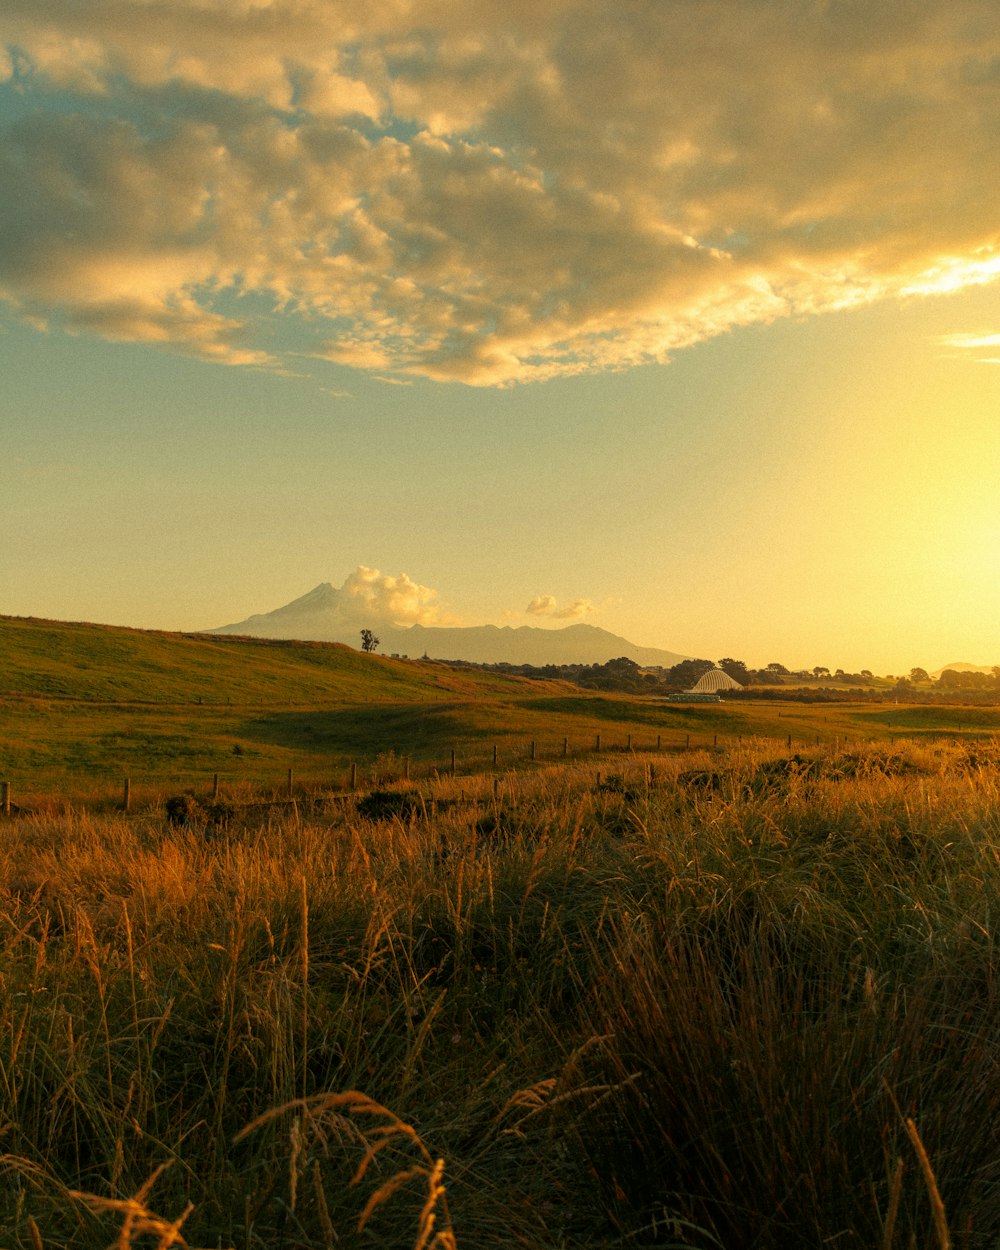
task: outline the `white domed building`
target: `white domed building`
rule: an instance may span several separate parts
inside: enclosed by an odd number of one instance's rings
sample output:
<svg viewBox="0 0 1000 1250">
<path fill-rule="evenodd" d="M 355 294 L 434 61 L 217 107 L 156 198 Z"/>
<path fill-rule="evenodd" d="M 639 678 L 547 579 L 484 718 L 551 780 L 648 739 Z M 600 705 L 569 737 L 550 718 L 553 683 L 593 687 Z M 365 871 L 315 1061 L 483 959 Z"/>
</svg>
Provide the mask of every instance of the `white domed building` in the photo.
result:
<svg viewBox="0 0 1000 1250">
<path fill-rule="evenodd" d="M 743 688 L 741 684 L 719 667 L 715 667 L 702 675 L 696 684 L 688 693 L 698 695 L 711 694 L 715 695 L 724 690 L 739 690 Z"/>
</svg>

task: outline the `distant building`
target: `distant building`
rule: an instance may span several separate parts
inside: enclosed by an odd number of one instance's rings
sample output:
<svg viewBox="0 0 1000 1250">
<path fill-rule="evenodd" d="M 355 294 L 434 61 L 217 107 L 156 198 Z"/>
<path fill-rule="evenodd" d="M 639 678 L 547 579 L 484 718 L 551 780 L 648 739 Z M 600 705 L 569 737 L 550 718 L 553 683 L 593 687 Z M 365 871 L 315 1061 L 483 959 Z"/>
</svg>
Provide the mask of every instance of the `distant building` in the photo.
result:
<svg viewBox="0 0 1000 1250">
<path fill-rule="evenodd" d="M 716 667 L 703 674 L 693 688 L 684 692 L 667 695 L 665 701 L 683 703 L 716 703 L 722 701 L 719 691 L 738 690 L 744 689 L 741 684 L 720 668 Z"/>
<path fill-rule="evenodd" d="M 688 693 L 693 695 L 716 694 L 720 691 L 727 690 L 739 690 L 743 688 L 741 684 L 719 667 L 715 667 L 702 675 L 694 687 Z"/>
</svg>

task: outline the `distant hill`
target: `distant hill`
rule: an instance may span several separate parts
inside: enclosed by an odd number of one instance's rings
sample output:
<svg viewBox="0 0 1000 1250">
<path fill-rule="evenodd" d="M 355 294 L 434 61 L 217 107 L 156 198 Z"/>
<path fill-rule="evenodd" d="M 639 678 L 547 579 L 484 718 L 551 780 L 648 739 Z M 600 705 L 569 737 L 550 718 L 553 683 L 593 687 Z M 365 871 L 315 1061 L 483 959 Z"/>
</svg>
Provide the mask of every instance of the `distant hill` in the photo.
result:
<svg viewBox="0 0 1000 1250">
<path fill-rule="evenodd" d="M 965 662 L 956 662 L 945 665 L 931 674 L 933 678 L 938 679 L 944 671 L 949 670 L 957 672 L 972 672 L 990 675 L 993 673 L 993 666 L 986 666 L 976 665 Z"/>
<path fill-rule="evenodd" d="M 357 606 L 329 583 L 325 582 L 284 607 L 206 632 L 263 638 L 329 641 L 358 646 L 360 627 L 371 627 L 380 639 L 383 653 L 478 663 L 546 664 L 598 664 L 624 656 L 643 666 L 671 666 L 690 657 L 662 649 L 637 646 L 626 639 L 595 626 L 580 623 L 561 628 L 476 626 L 472 627 L 444 627 L 415 625 L 402 628 L 374 620 L 359 620 Z"/>
</svg>

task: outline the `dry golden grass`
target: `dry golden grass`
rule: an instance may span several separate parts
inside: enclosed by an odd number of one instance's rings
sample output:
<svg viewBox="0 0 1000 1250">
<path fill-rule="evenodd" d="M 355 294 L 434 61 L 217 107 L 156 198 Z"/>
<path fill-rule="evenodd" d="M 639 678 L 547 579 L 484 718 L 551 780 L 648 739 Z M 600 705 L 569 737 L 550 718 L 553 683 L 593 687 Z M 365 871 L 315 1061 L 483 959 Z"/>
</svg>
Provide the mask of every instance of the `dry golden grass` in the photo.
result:
<svg viewBox="0 0 1000 1250">
<path fill-rule="evenodd" d="M 438 778 L 415 789 L 396 779 L 369 803 L 231 812 L 227 827 L 171 826 L 162 812 L 127 818 L 54 810 L 0 824 L 0 1245 L 21 1247 L 395 1247 L 422 1250 L 519 1245 L 543 1250 L 640 1245 L 769 1249 L 819 1244 L 986 1249 L 1000 1239 L 1000 954 L 994 932 L 1000 897 L 1000 754 L 991 747 L 904 745 L 794 755 L 748 743 L 739 749 L 634 761 L 541 768 L 530 776 Z"/>
</svg>

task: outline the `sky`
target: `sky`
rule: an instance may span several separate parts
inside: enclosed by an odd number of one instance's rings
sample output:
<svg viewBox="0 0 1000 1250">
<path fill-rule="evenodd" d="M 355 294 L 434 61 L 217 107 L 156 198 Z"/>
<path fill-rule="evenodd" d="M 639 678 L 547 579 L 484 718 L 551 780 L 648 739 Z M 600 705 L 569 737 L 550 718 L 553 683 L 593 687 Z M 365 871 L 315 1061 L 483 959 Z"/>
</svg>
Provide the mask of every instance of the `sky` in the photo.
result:
<svg viewBox="0 0 1000 1250">
<path fill-rule="evenodd" d="M 703 657 L 896 673 L 955 662 L 1000 663 L 1000 38 L 995 0 L 505 0 L 3 0 L 0 36 L 0 613 L 181 630 L 210 628 L 278 607 L 323 582 L 364 589 L 400 623 L 596 624 L 643 644 Z"/>
</svg>

